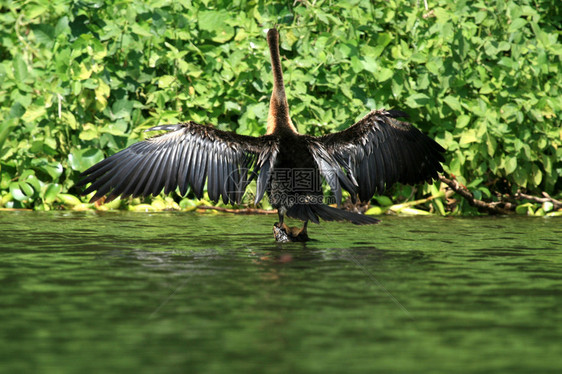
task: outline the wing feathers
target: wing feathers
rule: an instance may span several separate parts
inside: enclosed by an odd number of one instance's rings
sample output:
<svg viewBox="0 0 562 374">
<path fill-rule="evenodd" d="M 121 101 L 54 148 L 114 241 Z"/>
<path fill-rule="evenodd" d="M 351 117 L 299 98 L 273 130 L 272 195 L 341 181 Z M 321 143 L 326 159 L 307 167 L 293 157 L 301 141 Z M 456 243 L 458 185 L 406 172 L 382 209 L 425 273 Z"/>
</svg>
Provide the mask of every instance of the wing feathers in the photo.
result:
<svg viewBox="0 0 562 374">
<path fill-rule="evenodd" d="M 208 152 L 206 143 L 198 142 L 197 147 L 198 158 L 197 161 L 199 161 L 195 164 L 196 170 L 195 168 L 194 181 L 193 186 L 196 197 L 201 198 L 203 197 L 203 190 L 204 184 L 207 174 L 207 164 Z"/>
<path fill-rule="evenodd" d="M 202 198 L 206 181 L 210 199 L 214 201 L 221 199 L 226 203 L 240 202 L 249 181 L 248 174 L 253 167 L 252 173 L 259 173 L 258 187 L 261 192 L 266 190 L 271 168 L 274 163 L 277 150 L 276 140 L 270 136 L 255 138 L 222 131 L 215 128 L 190 122 L 176 125 L 154 127 L 149 130 L 165 130 L 169 132 L 132 145 L 128 148 L 100 162 L 82 173 L 83 178 L 77 185 L 92 184 L 85 190 L 85 194 L 96 191 L 90 202 L 95 201 L 107 194 L 109 201 L 119 196 L 139 196 L 156 195 L 163 191 L 169 193 L 178 187 L 180 194 L 184 195 L 190 186 L 197 197 Z"/>
<path fill-rule="evenodd" d="M 180 190 L 180 195 L 186 195 L 189 184 L 189 179 L 188 181 L 190 170 L 192 169 L 192 165 L 190 164 L 193 147 L 185 145 L 185 140 L 184 140 L 180 149 L 184 150 L 180 154 L 180 161 L 178 169 L 178 183 Z"/>
<path fill-rule="evenodd" d="M 345 170 L 349 181 L 353 183 L 355 189 L 349 189 L 347 185 L 342 183 L 343 187 L 353 195 L 357 193 L 360 200 L 367 201 L 376 193 L 382 193 L 385 188 L 397 182 L 411 184 L 429 181 L 438 177 L 438 172 L 443 171 L 441 164 L 444 160 L 443 155 L 444 149 L 437 143 L 409 124 L 395 119 L 406 114 L 399 111 L 388 111 L 381 110 L 371 112 L 356 124 L 343 131 L 321 137 L 315 138 L 317 146 L 321 147 L 328 152 L 336 164 L 331 163 L 332 167 L 336 167 Z M 322 160 L 315 155 L 318 166 L 322 169 Z M 335 194 L 334 186 L 330 185 Z"/>
<path fill-rule="evenodd" d="M 219 200 L 219 192 L 220 182 L 218 174 L 220 159 L 217 154 L 213 149 L 208 155 L 208 182 L 207 189 L 210 199 L 215 202 Z"/>
<path fill-rule="evenodd" d="M 245 189 L 252 179 L 257 176 L 256 203 L 260 201 L 268 189 L 279 146 L 277 138 L 271 135 L 255 138 L 222 131 L 215 128 L 189 122 L 176 125 L 155 127 L 150 130 L 165 130 L 169 132 L 135 144 L 95 165 L 84 172 L 78 185 L 92 184 L 85 190 L 85 194 L 96 191 L 91 201 L 95 201 L 107 194 L 109 200 L 119 196 L 139 196 L 156 195 L 162 191 L 169 193 L 178 187 L 181 195 L 185 195 L 190 187 L 196 197 L 202 198 L 206 182 L 210 200 L 217 201 L 221 199 L 225 203 L 236 203 L 241 201 Z M 376 193 L 382 193 L 385 188 L 396 182 L 412 184 L 435 179 L 442 170 L 443 148 L 411 125 L 395 119 L 401 112 L 373 111 L 347 130 L 317 138 L 307 137 L 310 150 L 322 175 L 332 190 L 339 205 L 342 197 L 342 189 L 349 191 L 353 199 L 368 200 Z"/>
</svg>

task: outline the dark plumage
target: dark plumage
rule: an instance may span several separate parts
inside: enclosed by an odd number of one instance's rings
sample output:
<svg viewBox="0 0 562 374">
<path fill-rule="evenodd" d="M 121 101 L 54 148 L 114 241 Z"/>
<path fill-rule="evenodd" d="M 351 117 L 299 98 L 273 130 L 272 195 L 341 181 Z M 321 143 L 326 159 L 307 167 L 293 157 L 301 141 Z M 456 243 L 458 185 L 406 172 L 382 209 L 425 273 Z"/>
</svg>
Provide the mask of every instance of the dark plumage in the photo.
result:
<svg viewBox="0 0 562 374">
<path fill-rule="evenodd" d="M 330 207 L 323 203 L 322 178 L 328 183 L 339 207 L 343 190 L 349 191 L 353 200 L 368 201 L 376 193 L 382 193 L 386 187 L 397 182 L 411 184 L 436 179 L 442 167 L 444 149 L 411 125 L 396 118 L 405 116 L 404 112 L 379 110 L 371 112 L 351 127 L 343 131 L 319 137 L 298 134 L 289 116 L 289 109 L 285 93 L 278 47 L 278 32 L 272 28 L 267 35 L 271 55 L 274 83 L 266 135 L 259 137 L 244 136 L 192 122 L 154 127 L 148 130 L 165 130 L 169 132 L 135 144 L 104 160 L 85 171 L 79 185 L 91 183 L 84 193 L 96 192 L 90 201 L 96 201 L 107 194 L 107 202 L 117 197 L 157 195 L 163 190 L 168 193 L 178 188 L 181 195 L 186 195 L 189 186 L 198 198 L 202 197 L 205 184 L 211 201 L 222 199 L 224 203 L 240 203 L 247 185 L 255 177 L 257 181 L 256 204 L 268 193 L 272 206 L 278 209 L 280 222 L 275 224 L 274 233 L 278 241 L 308 241 L 306 229 L 308 220 L 318 224 L 320 219 L 331 221 L 349 221 L 358 225 L 378 223 L 378 219 Z M 306 222 L 301 230 L 287 227 L 283 222 L 285 215 Z"/>
</svg>

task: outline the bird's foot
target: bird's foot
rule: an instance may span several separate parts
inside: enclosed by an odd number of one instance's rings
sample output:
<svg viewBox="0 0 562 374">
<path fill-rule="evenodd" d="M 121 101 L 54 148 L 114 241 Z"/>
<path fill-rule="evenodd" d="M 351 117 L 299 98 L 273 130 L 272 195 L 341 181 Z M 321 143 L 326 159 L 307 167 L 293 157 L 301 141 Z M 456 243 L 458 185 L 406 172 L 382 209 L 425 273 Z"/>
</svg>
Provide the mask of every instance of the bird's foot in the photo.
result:
<svg viewBox="0 0 562 374">
<path fill-rule="evenodd" d="M 277 221 L 274 225 L 273 230 L 274 236 L 276 241 L 284 243 L 291 242 L 305 242 L 310 240 L 307 234 L 306 226 L 302 228 L 294 227 L 290 227 L 285 224 L 279 224 Z"/>
</svg>

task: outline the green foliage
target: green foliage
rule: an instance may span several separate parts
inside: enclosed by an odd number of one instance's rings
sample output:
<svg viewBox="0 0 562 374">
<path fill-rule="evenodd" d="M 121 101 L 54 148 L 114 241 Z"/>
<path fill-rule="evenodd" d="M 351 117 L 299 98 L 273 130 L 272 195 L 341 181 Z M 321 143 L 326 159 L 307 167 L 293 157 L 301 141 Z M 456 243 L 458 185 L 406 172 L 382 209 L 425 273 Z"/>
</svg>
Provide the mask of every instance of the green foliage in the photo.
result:
<svg viewBox="0 0 562 374">
<path fill-rule="evenodd" d="M 280 28 L 284 69 L 292 117 L 301 132 L 317 135 L 343 129 L 373 108 L 399 108 L 410 113 L 413 122 L 448 149 L 446 169 L 479 196 L 492 199 L 495 192 L 511 193 L 519 188 L 559 195 L 562 183 L 562 130 L 560 124 L 562 93 L 560 10 L 556 2 L 537 0 L 477 2 L 469 1 L 429 1 L 428 11 L 421 2 L 351 0 L 343 1 L 210 1 L 102 1 L 34 0 L 0 6 L 0 204 L 5 207 L 47 209 L 57 205 L 78 206 L 78 201 L 69 202 L 68 196 L 81 193 L 73 186 L 82 170 L 142 138 L 142 130 L 154 125 L 189 120 L 211 123 L 220 128 L 258 136 L 264 132 L 269 95 L 272 84 L 264 29 L 274 26 Z M 435 211 L 445 211 L 439 197 L 431 203 Z M 411 190 L 393 189 L 394 197 L 407 196 Z M 435 186 L 421 191 L 435 196 Z"/>
</svg>

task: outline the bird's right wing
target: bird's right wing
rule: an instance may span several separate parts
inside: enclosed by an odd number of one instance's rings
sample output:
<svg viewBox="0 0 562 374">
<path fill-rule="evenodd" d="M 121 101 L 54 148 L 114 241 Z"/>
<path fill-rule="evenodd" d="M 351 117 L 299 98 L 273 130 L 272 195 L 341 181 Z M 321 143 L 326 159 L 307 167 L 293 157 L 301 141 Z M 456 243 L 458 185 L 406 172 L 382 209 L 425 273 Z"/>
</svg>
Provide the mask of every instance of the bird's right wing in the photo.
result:
<svg viewBox="0 0 562 374">
<path fill-rule="evenodd" d="M 278 150 L 277 142 L 270 136 L 255 137 L 240 135 L 193 122 L 154 127 L 146 131 L 167 130 L 167 133 L 136 143 L 96 164 L 81 174 L 83 178 L 77 185 L 91 184 L 83 193 L 87 194 L 96 191 L 90 201 L 94 202 L 106 194 L 108 202 L 118 197 L 158 195 L 163 189 L 166 194 L 178 188 L 181 195 L 185 195 L 189 185 L 198 198 L 202 197 L 206 181 L 210 200 L 218 201 L 221 196 L 224 203 L 239 203 L 247 186 L 253 177 L 257 175 L 257 184 L 256 203 L 260 201 L 266 190 Z"/>
</svg>

